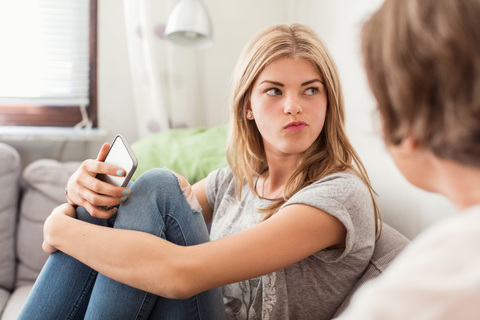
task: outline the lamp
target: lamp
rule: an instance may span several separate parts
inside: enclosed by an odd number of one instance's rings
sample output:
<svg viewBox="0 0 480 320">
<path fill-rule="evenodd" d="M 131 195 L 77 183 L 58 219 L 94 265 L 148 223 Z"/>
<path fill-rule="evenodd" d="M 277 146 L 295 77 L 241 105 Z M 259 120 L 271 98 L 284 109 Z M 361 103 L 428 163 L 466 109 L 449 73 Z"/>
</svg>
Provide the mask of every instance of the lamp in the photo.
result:
<svg viewBox="0 0 480 320">
<path fill-rule="evenodd" d="M 210 20 L 206 9 L 201 0 L 181 0 L 174 8 L 168 19 L 165 30 L 165 37 L 170 41 L 176 44 L 189 46 L 206 47 L 212 44 L 212 30 Z"/>
</svg>

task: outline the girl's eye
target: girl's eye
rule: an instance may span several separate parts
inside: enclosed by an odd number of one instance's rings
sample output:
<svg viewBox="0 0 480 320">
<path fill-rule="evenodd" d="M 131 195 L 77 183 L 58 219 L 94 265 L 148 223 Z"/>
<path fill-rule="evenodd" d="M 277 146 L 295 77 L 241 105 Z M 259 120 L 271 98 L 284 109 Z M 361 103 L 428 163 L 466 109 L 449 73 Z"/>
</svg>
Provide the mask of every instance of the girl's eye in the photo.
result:
<svg viewBox="0 0 480 320">
<path fill-rule="evenodd" d="M 311 87 L 307 89 L 306 89 L 305 93 L 308 95 L 312 95 L 316 94 L 319 90 L 319 88 L 317 87 Z"/>
<path fill-rule="evenodd" d="M 268 89 L 266 92 L 267 94 L 273 96 L 282 94 L 281 93 L 281 91 L 277 88 L 270 88 L 272 89 Z"/>
</svg>

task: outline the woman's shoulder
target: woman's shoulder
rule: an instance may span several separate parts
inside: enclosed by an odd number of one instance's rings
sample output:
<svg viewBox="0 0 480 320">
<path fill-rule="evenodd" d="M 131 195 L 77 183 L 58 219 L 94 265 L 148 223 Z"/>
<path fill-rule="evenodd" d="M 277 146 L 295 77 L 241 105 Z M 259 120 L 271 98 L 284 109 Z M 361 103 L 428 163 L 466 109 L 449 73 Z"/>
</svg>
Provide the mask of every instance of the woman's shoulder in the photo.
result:
<svg viewBox="0 0 480 320">
<path fill-rule="evenodd" d="M 335 172 L 327 175 L 317 180 L 316 183 L 320 183 L 328 181 L 332 181 L 351 182 L 359 182 L 363 184 L 362 180 L 360 178 L 355 172 L 351 171 L 338 171 L 340 172 Z"/>
<path fill-rule="evenodd" d="M 227 182 L 228 183 L 233 180 L 234 176 L 233 175 L 232 169 L 228 166 L 226 167 L 219 168 L 215 170 L 214 170 L 208 174 L 207 178 L 207 182 L 217 185 Z"/>
<path fill-rule="evenodd" d="M 302 204 L 306 204 L 318 208 L 335 216 L 341 220 L 364 217 L 368 219 L 373 215 L 373 202 L 368 188 L 362 180 L 353 172 L 339 172 L 328 175 L 305 187 L 292 196 L 284 205 L 289 205 L 297 203 Z"/>
<path fill-rule="evenodd" d="M 209 173 L 206 179 L 205 187 L 207 198 L 212 205 L 214 199 L 218 198 L 227 193 L 234 193 L 234 176 L 231 168 L 229 166 L 217 169 Z"/>
<path fill-rule="evenodd" d="M 299 195 L 305 192 L 319 192 L 326 196 L 332 196 L 344 198 L 345 197 L 371 197 L 367 186 L 357 174 L 351 171 L 344 171 L 342 172 L 338 172 L 327 175 L 321 178 L 299 191 Z"/>
</svg>

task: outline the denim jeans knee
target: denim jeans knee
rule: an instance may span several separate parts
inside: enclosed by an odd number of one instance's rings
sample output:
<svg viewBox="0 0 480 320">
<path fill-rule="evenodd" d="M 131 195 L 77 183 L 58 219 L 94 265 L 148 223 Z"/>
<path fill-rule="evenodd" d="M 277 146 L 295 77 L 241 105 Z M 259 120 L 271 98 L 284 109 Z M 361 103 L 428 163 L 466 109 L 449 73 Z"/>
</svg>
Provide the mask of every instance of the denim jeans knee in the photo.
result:
<svg viewBox="0 0 480 320">
<path fill-rule="evenodd" d="M 208 232 L 198 203 L 190 186 L 183 177 L 178 176 L 168 169 L 151 169 L 140 176 L 131 186 L 132 193 L 128 201 L 120 205 L 115 224 L 115 228 L 137 230 L 147 232 L 169 240 L 175 242 L 175 239 L 179 239 L 181 245 L 193 244 L 188 238 L 194 239 L 196 243 L 204 242 L 209 240 Z M 174 235 L 174 240 L 168 237 Z M 177 236 L 181 235 L 180 240 Z"/>
<path fill-rule="evenodd" d="M 144 188 L 157 190 L 162 189 L 164 193 L 168 196 L 170 192 L 176 193 L 178 191 L 177 186 L 179 186 L 188 202 L 191 204 L 192 209 L 199 210 L 201 209 L 190 184 L 183 176 L 168 169 L 164 168 L 155 168 L 147 171 L 138 178 L 133 185 L 134 188 L 142 191 L 139 192 L 146 192 Z M 132 190 L 133 195 L 134 190 Z"/>
</svg>

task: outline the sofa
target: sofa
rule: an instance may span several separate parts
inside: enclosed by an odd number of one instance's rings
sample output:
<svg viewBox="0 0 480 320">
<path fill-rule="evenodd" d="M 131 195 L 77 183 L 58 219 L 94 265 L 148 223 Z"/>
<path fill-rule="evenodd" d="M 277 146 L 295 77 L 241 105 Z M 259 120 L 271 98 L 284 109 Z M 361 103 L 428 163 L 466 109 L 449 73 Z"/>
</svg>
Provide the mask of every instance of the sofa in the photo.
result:
<svg viewBox="0 0 480 320">
<path fill-rule="evenodd" d="M 81 162 L 60 162 L 50 159 L 43 159 L 32 162 L 22 170 L 20 156 L 14 148 L 4 143 L 0 143 L 0 185 L 2 189 L 0 196 L 0 308 L 1 320 L 8 320 L 16 318 L 31 288 L 47 257 L 41 248 L 43 222 L 54 207 L 65 201 L 64 188 L 69 177 L 79 166 Z M 446 200 L 438 196 L 428 194 L 409 185 L 396 170 L 381 144 L 373 148 L 369 143 L 366 149 L 359 148 L 359 152 L 366 166 L 378 195 L 378 200 L 385 223 L 381 239 L 377 243 L 371 262 L 364 275 L 350 295 L 360 286 L 365 282 L 381 273 L 404 247 L 420 232 L 434 222 L 453 213 L 453 209 Z M 182 174 L 193 183 L 205 177 L 209 171 L 226 165 L 225 150 L 226 126 L 205 129 L 177 129 L 151 135 L 133 143 L 132 147 L 138 159 L 139 165 L 134 179 L 149 168 L 166 166 Z M 337 315 L 348 305 L 349 296 L 338 310 Z"/>
</svg>

